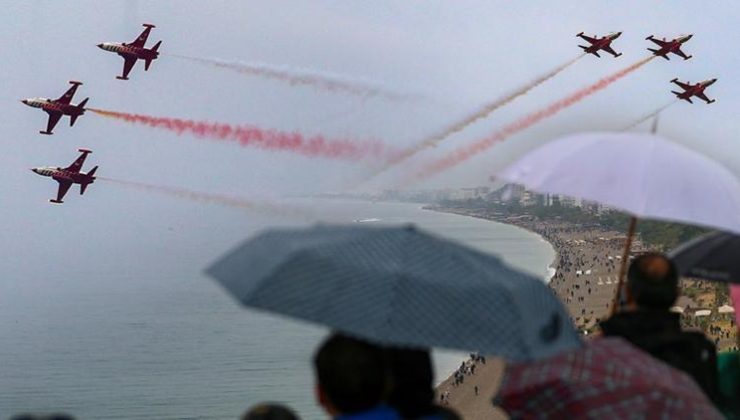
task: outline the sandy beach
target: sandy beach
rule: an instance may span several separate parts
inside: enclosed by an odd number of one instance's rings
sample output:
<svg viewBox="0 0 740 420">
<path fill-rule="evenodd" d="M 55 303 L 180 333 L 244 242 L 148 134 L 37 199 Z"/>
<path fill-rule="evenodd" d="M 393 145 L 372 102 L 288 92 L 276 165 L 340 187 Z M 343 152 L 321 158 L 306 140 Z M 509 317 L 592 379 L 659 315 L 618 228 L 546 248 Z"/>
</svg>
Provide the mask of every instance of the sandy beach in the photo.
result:
<svg viewBox="0 0 740 420">
<path fill-rule="evenodd" d="M 625 238 L 624 232 L 611 231 L 597 226 L 587 226 L 551 220 L 543 221 L 529 216 L 495 217 L 484 210 L 433 207 L 426 209 L 485 219 L 517 226 L 537 234 L 552 245 L 556 253 L 552 266 L 555 270 L 548 284 L 568 309 L 575 327 L 587 334 L 595 330 L 599 321 L 608 317 L 612 301 L 616 291 Z M 436 388 L 438 401 L 453 408 L 467 420 L 502 419 L 508 418 L 505 413 L 492 405 L 492 399 L 496 394 L 501 382 L 505 364 L 501 359 L 489 358 L 485 364 L 469 359 L 458 370 L 463 376 L 463 382 L 455 381 L 455 373 Z M 687 327 L 702 330 L 714 341 L 719 351 L 737 348 L 736 329 L 729 316 L 722 316 L 703 326 L 698 319 L 686 313 L 682 323 Z M 720 304 L 710 282 L 693 279 L 684 279 L 682 286 L 683 292 L 676 304 L 687 309 L 714 308 Z M 638 238 L 633 242 L 630 257 L 646 250 Z M 468 367 L 473 365 L 477 367 L 472 371 Z"/>
</svg>

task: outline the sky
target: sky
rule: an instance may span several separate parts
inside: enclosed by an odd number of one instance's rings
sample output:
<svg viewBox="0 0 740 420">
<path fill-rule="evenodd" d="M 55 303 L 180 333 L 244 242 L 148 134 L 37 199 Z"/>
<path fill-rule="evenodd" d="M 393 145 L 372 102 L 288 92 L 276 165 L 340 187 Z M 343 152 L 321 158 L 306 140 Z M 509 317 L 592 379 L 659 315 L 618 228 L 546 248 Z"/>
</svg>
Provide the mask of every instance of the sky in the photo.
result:
<svg viewBox="0 0 740 420">
<path fill-rule="evenodd" d="M 71 129 L 65 116 L 51 137 L 37 134 L 46 125 L 46 115 L 17 101 L 30 96 L 58 97 L 68 88 L 67 80 L 83 80 L 74 102 L 90 96 L 89 107 L 238 124 L 361 140 L 377 139 L 398 148 L 409 147 L 487 102 L 506 94 L 581 53 L 575 33 L 625 32 L 613 45 L 622 58 L 586 56 L 558 76 L 442 144 L 376 180 L 370 188 L 394 188 L 405 169 L 417 167 L 456 147 L 478 140 L 505 124 L 646 56 L 647 34 L 670 38 L 687 32 L 696 34 L 683 48 L 694 59 L 657 59 L 617 83 L 457 167 L 412 187 L 453 187 L 486 185 L 491 172 L 533 147 L 566 134 L 581 131 L 618 129 L 672 100 L 670 79 L 695 81 L 716 77 L 720 79 L 707 93 L 718 101 L 712 105 L 676 103 L 661 115 L 660 134 L 716 159 L 740 176 L 740 127 L 737 123 L 740 57 L 736 52 L 740 6 L 729 0 L 711 3 L 642 1 L 607 2 L 543 1 L 520 2 L 480 1 L 185 1 L 2 1 L 0 75 L 0 125 L 3 131 L 0 244 L 5 251 L 0 263 L 0 275 L 42 276 L 85 272 L 68 263 L 70 246 L 89 251 L 136 255 L 137 260 L 180 245 L 177 239 L 146 244 L 162 230 L 188 227 L 185 255 L 200 255 L 196 243 L 207 244 L 240 222 L 243 212 L 124 188 L 99 180 L 80 198 L 75 186 L 61 207 L 47 204 L 57 191 L 54 181 L 29 172 L 29 167 L 71 164 L 80 146 L 93 149 L 85 168 L 100 165 L 99 176 L 241 196 L 253 200 L 278 200 L 281 196 L 343 190 L 377 170 L 378 162 L 346 162 L 245 148 L 126 124 L 87 113 Z M 340 74 L 347 78 L 371 81 L 401 93 L 418 94 L 422 99 L 404 101 L 364 98 L 240 74 L 185 61 L 166 54 L 260 63 Z M 138 62 L 128 81 L 118 81 L 123 59 L 94 46 L 103 41 L 130 42 L 140 33 L 144 22 L 157 24 L 147 45 L 162 39 L 161 56 L 147 73 Z M 260 223 L 264 215 L 250 213 L 251 223 Z"/>
</svg>

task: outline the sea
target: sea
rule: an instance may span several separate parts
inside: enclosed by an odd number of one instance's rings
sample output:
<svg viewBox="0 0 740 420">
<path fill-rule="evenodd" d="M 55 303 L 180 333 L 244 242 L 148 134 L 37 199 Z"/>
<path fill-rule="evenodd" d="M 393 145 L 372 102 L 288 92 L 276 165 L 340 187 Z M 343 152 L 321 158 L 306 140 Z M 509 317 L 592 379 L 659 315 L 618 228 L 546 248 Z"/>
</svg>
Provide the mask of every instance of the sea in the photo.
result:
<svg viewBox="0 0 740 420">
<path fill-rule="evenodd" d="M 257 402 L 274 401 L 289 405 L 305 419 L 327 418 L 315 401 L 311 359 L 314 350 L 327 333 L 325 328 L 241 307 L 201 271 L 219 255 L 198 258 L 182 255 L 174 272 L 155 270 L 150 276 L 143 270 L 110 273 L 114 280 L 103 275 L 81 288 L 72 281 L 37 279 L 45 287 L 24 288 L 0 284 L 0 420 L 22 412 L 66 412 L 80 419 L 234 419 Z M 517 227 L 470 217 L 423 210 L 420 204 L 311 199 L 298 202 L 325 216 L 327 221 L 373 225 L 413 223 L 421 228 L 503 258 L 507 263 L 543 278 L 549 278 L 555 250 L 539 236 Z M 213 230 L 225 233 L 214 240 L 202 240 L 202 246 L 227 249 L 270 225 L 302 225 L 305 221 L 265 217 L 241 223 L 237 234 L 225 227 Z M 434 350 L 436 378 L 441 382 L 466 356 L 461 351 Z M 163 235 L 159 234 L 136 246 L 157 248 L 154 252 L 169 252 L 158 248 Z M 170 247 L 172 253 L 182 252 L 183 247 Z M 193 243 L 192 252 L 198 252 L 198 243 Z"/>
</svg>

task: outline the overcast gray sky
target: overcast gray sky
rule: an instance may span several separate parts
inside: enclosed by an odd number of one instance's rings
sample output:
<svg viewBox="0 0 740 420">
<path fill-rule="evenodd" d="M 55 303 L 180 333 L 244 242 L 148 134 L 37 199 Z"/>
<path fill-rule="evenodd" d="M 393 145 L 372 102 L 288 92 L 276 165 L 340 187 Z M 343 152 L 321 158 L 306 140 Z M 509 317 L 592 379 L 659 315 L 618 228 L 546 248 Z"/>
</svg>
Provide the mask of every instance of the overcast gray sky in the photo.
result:
<svg viewBox="0 0 740 420">
<path fill-rule="evenodd" d="M 671 100 L 671 78 L 696 81 L 717 76 L 720 81 L 707 92 L 718 101 L 713 105 L 677 103 L 666 111 L 661 122 L 660 133 L 716 158 L 740 175 L 740 129 L 737 123 L 740 7 L 737 2 L 641 1 L 604 2 L 548 1 L 514 2 L 490 1 L 281 1 L 2 1 L 0 53 L 2 152 L 0 245 L 3 250 L 0 278 L 21 275 L 49 276 L 70 258 L 63 248 L 91 241 L 85 248 L 125 254 L 136 245 L 141 255 L 164 250 L 147 248 L 145 232 L 183 224 L 205 242 L 225 232 L 241 212 L 118 188 L 100 181 L 82 198 L 73 189 L 62 207 L 46 203 L 56 192 L 56 183 L 27 171 L 33 166 L 69 164 L 83 145 L 94 150 L 85 168 L 100 165 L 98 175 L 255 197 L 335 190 L 371 171 L 369 166 L 242 148 L 130 125 L 87 114 L 70 130 L 66 116 L 51 137 L 37 134 L 46 125 L 46 115 L 17 101 L 28 96 L 61 96 L 71 79 L 84 81 L 75 100 L 90 96 L 89 106 L 158 115 L 210 120 L 363 139 L 377 138 L 399 147 L 411 145 L 493 98 L 499 97 L 580 53 L 575 33 L 602 34 L 611 31 L 625 31 L 613 47 L 625 54 L 619 58 L 588 56 L 546 84 L 435 149 L 418 156 L 416 162 L 427 161 L 456 146 L 474 141 L 516 118 L 646 56 L 647 35 L 672 37 L 686 32 L 697 35 L 683 47 L 694 59 L 655 60 L 618 83 L 458 167 L 427 182 L 431 186 L 484 185 L 492 169 L 534 145 L 572 131 L 617 129 Z M 148 45 L 162 39 L 161 52 L 308 68 L 376 81 L 399 91 L 424 93 L 427 101 L 400 103 L 331 93 L 238 74 L 162 55 L 145 74 L 139 62 L 127 82 L 115 80 L 123 60 L 94 46 L 103 41 L 131 42 L 140 32 L 143 21 L 156 24 Z M 378 185 L 393 185 L 393 172 Z"/>
</svg>

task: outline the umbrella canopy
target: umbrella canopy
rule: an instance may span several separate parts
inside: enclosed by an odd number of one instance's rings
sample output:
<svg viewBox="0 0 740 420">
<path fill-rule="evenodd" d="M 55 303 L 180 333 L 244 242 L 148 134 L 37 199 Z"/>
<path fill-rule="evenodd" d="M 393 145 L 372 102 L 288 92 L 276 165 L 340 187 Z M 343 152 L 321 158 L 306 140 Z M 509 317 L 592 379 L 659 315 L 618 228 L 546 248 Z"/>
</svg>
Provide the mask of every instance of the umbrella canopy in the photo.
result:
<svg viewBox="0 0 740 420">
<path fill-rule="evenodd" d="M 724 305 L 718 308 L 718 313 L 723 314 L 727 314 L 734 313 L 735 311 L 734 307 L 729 305 Z"/>
<path fill-rule="evenodd" d="M 723 418 L 690 376 L 657 360 L 620 338 L 596 338 L 580 349 L 536 362 L 515 364 L 507 367 L 500 390 L 494 401 L 513 418 L 670 418 L 695 419 L 719 419 Z"/>
<path fill-rule="evenodd" d="M 740 236 L 721 232 L 714 232 L 694 239 L 681 245 L 668 254 L 675 263 L 680 273 L 685 276 L 702 278 L 715 281 L 740 283 Z"/>
<path fill-rule="evenodd" d="M 497 258 L 431 235 L 411 227 L 374 227 L 353 225 L 349 226 L 321 226 L 301 229 L 269 230 L 246 242 L 207 269 L 207 273 L 217 279 L 238 301 L 247 306 L 314 322 L 383 344 L 400 346 L 453 348 L 498 355 L 514 360 L 530 360 L 547 356 L 582 345 L 564 307 L 542 280 L 512 269 Z"/>
<path fill-rule="evenodd" d="M 550 142 L 528 153 L 498 173 L 497 177 L 515 183 L 523 184 L 531 189 L 542 193 L 561 194 L 598 202 L 627 212 L 637 217 L 659 219 L 712 227 L 740 234 L 740 179 L 716 161 L 682 146 L 652 134 L 630 133 L 583 133 L 564 137 Z"/>
</svg>

